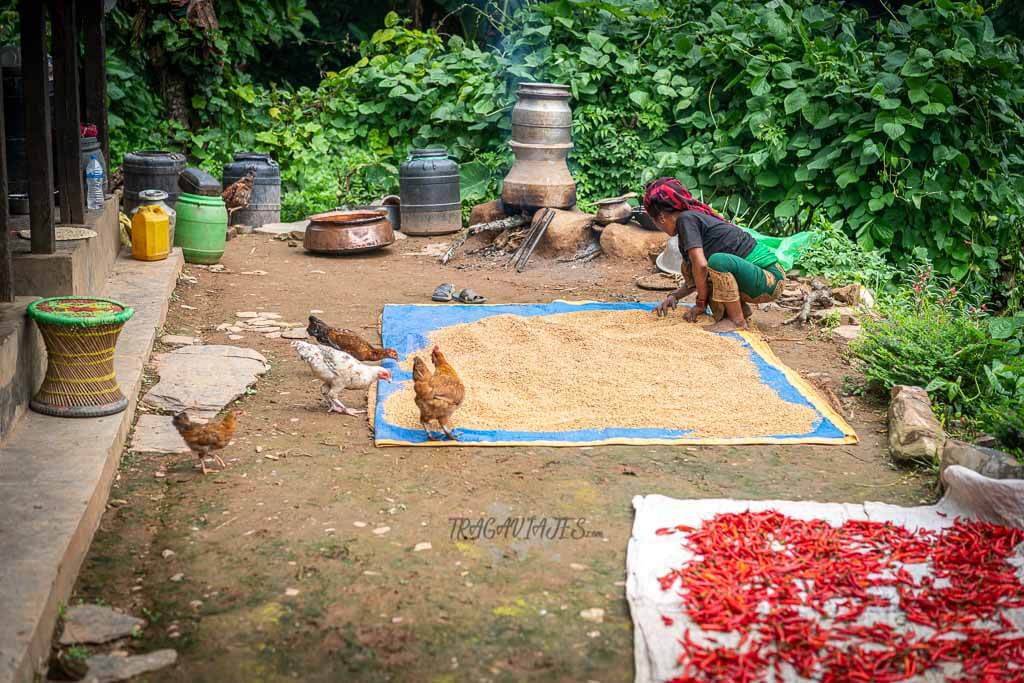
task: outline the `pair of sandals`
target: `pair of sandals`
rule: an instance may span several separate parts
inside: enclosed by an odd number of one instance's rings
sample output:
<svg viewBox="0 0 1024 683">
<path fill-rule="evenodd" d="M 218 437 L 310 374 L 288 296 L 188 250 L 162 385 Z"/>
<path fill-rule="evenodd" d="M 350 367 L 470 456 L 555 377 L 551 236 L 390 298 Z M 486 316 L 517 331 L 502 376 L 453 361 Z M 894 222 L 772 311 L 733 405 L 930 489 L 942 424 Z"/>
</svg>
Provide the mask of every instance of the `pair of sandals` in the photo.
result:
<svg viewBox="0 0 1024 683">
<path fill-rule="evenodd" d="M 486 302 L 486 298 L 470 288 L 465 288 L 456 293 L 456 286 L 451 283 L 445 283 L 438 286 L 434 291 L 431 297 L 432 301 L 439 302 L 450 302 L 455 301 L 466 304 L 481 304 Z"/>
</svg>

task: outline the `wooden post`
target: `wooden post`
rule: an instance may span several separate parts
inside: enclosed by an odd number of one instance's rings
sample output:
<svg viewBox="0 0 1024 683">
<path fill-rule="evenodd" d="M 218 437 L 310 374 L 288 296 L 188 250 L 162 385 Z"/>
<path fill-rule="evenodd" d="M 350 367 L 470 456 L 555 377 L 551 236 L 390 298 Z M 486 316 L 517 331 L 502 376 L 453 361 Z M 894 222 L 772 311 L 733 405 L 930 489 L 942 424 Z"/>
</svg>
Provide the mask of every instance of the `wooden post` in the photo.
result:
<svg viewBox="0 0 1024 683">
<path fill-rule="evenodd" d="M 54 67 L 56 110 L 55 123 L 57 138 L 57 175 L 61 206 L 61 219 L 63 223 L 83 224 L 85 220 L 85 194 L 80 158 L 80 129 L 79 78 L 78 63 L 79 51 L 78 26 L 76 19 L 76 0 L 51 0 L 51 30 L 54 58 Z"/>
<path fill-rule="evenodd" d="M 82 17 L 84 48 L 84 80 L 85 122 L 95 124 L 97 128 L 100 147 L 108 169 L 114 164 L 110 158 L 107 107 L 107 79 L 105 67 L 105 29 L 104 0 L 85 0 L 79 11 Z"/>
<path fill-rule="evenodd" d="M 0 303 L 7 302 L 13 302 L 15 295 L 14 291 L 12 259 L 10 245 L 11 240 L 8 207 L 8 195 L 5 148 L 5 124 L 3 107 L 0 105 Z M 0 103 L 3 103 L 3 86 L 2 79 L 0 79 Z"/>
<path fill-rule="evenodd" d="M 48 59 L 46 49 L 46 19 L 43 3 L 38 0 L 19 0 L 19 8 L 23 85 L 25 96 L 25 121 L 27 168 L 29 179 L 31 246 L 33 254 L 54 254 L 56 244 L 54 218 L 52 149 Z"/>
</svg>

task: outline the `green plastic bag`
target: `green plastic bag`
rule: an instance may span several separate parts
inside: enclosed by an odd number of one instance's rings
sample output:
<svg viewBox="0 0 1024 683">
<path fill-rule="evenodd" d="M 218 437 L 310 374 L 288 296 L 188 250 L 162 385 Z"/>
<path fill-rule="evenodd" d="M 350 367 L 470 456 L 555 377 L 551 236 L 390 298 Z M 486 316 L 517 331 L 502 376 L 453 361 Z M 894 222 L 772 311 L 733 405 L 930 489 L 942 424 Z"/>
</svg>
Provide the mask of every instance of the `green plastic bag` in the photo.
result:
<svg viewBox="0 0 1024 683">
<path fill-rule="evenodd" d="M 811 241 L 813 234 L 809 231 L 800 232 L 783 238 L 763 235 L 752 229 L 743 227 L 743 229 L 760 243 L 773 250 L 783 270 L 791 270 Z"/>
</svg>

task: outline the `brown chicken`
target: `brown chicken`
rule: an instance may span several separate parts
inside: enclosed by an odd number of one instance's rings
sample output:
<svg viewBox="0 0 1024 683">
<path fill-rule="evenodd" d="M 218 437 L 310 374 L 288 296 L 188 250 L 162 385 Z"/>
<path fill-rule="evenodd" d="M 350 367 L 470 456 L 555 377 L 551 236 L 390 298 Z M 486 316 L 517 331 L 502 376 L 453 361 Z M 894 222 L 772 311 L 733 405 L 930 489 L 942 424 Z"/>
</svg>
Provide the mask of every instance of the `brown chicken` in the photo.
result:
<svg viewBox="0 0 1024 683">
<path fill-rule="evenodd" d="M 177 430 L 190 449 L 199 459 L 203 474 L 207 474 L 205 459 L 211 456 L 223 469 L 227 465 L 214 451 L 221 450 L 229 444 L 235 432 L 238 416 L 244 414 L 241 410 L 231 410 L 222 419 L 203 424 L 199 424 L 192 422 L 187 413 L 183 411 L 175 415 L 172 421 Z"/>
<path fill-rule="evenodd" d="M 347 353 L 357 360 L 364 362 L 377 362 L 387 358 L 397 359 L 398 355 L 395 349 L 375 347 L 360 337 L 352 330 L 334 328 L 328 325 L 323 321 L 311 315 L 309 319 L 307 333 L 322 344 Z"/>
<path fill-rule="evenodd" d="M 456 440 L 450 428 L 450 420 L 455 411 L 462 403 L 465 393 L 464 385 L 453 367 L 449 364 L 439 348 L 435 346 L 431 355 L 435 370 L 432 374 L 425 361 L 418 357 L 414 358 L 413 373 L 415 401 L 420 411 L 420 419 L 429 440 L 436 440 L 430 429 L 430 422 L 437 422 L 449 439 Z"/>
<path fill-rule="evenodd" d="M 222 191 L 222 197 L 229 215 L 229 222 L 235 211 L 248 208 L 253 190 L 255 175 L 255 169 L 249 168 L 244 177 L 233 183 Z"/>
</svg>

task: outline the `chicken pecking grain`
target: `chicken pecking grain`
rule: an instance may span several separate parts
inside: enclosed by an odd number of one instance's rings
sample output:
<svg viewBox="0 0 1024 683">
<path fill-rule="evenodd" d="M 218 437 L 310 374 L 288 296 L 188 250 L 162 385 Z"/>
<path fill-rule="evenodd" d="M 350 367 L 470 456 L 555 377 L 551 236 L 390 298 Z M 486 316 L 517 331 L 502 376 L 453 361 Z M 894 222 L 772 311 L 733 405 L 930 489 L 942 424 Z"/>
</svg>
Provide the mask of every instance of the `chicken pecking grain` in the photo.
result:
<svg viewBox="0 0 1024 683">
<path fill-rule="evenodd" d="M 366 389 L 375 380 L 391 381 L 392 377 L 389 370 L 361 363 L 347 353 L 325 346 L 320 346 L 296 340 L 292 345 L 296 350 L 300 358 L 307 363 L 314 375 L 322 382 L 321 392 L 329 404 L 328 413 L 337 412 L 351 416 L 365 414 L 366 410 L 354 410 L 346 407 L 339 398 L 339 394 L 346 389 Z"/>
<path fill-rule="evenodd" d="M 344 352 L 362 362 L 378 362 L 385 358 L 398 359 L 398 354 L 394 349 L 376 347 L 367 342 L 351 330 L 335 328 L 316 317 L 310 315 L 307 333 L 322 344 Z"/>
</svg>

